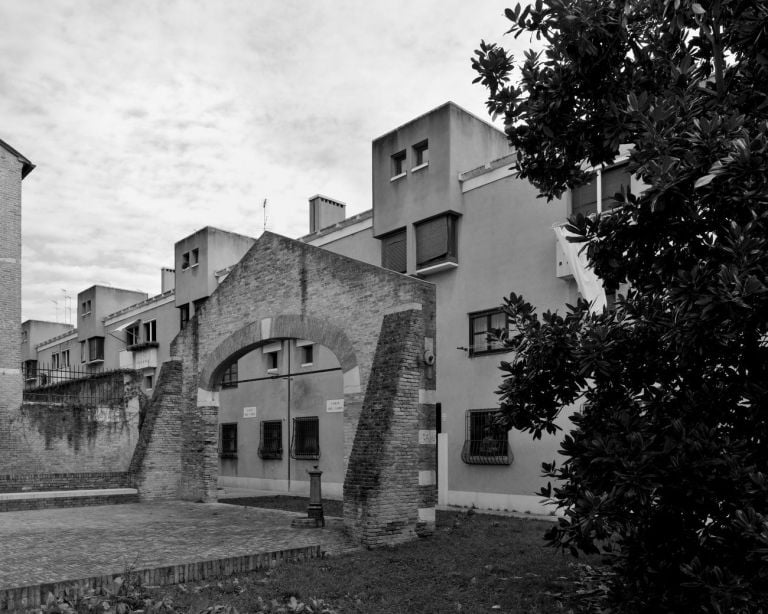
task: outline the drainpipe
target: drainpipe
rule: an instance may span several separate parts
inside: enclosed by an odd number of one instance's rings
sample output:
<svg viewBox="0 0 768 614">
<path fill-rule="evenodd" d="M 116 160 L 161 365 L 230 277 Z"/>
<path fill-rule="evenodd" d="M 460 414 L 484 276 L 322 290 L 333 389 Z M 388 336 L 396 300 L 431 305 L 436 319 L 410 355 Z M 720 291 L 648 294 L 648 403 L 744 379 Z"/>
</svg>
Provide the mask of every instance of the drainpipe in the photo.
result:
<svg viewBox="0 0 768 614">
<path fill-rule="evenodd" d="M 290 344 L 290 340 L 287 340 L 287 364 L 288 368 L 287 383 L 287 431 L 288 437 L 287 441 L 288 445 L 287 465 L 288 491 L 290 494 L 291 488 L 291 436 L 292 436 L 291 429 L 291 367 Z M 283 341 L 283 348 L 285 351 L 286 341 Z"/>
<path fill-rule="evenodd" d="M 597 190 L 596 194 L 597 196 L 597 200 L 596 207 L 597 213 L 602 213 L 602 173 L 601 168 L 597 170 L 596 180 L 597 184 L 596 186 Z"/>
</svg>

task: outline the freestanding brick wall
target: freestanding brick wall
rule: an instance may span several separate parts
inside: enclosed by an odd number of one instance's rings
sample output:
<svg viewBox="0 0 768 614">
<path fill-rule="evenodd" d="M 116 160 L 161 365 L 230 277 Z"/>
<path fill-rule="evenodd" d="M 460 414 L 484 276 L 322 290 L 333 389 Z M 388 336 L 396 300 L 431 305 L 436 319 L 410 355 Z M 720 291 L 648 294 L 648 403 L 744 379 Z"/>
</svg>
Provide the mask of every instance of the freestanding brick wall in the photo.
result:
<svg viewBox="0 0 768 614">
<path fill-rule="evenodd" d="M 349 529 L 362 543 L 372 545 L 401 541 L 433 527 L 435 499 L 434 367 L 424 361 L 424 351 L 434 351 L 435 323 L 435 294 L 434 285 L 270 233 L 264 233 L 170 346 L 171 353 L 180 364 L 181 372 L 179 496 L 184 499 L 215 501 L 218 473 L 218 397 L 220 376 L 227 363 L 270 341 L 288 338 L 309 339 L 332 350 L 341 364 L 344 386 L 344 416 L 346 476 L 344 488 L 345 518 Z M 142 462 L 144 467 L 153 455 L 148 453 Z M 152 497 L 151 484 L 143 494 Z"/>
<path fill-rule="evenodd" d="M 0 140 L 0 454 L 7 449 L 10 437 L 9 420 L 19 410 L 22 400 L 22 384 L 20 364 L 21 323 L 21 181 L 34 167 L 27 159 Z M 0 456 L 0 473 L 2 473 L 2 456 Z"/>
</svg>

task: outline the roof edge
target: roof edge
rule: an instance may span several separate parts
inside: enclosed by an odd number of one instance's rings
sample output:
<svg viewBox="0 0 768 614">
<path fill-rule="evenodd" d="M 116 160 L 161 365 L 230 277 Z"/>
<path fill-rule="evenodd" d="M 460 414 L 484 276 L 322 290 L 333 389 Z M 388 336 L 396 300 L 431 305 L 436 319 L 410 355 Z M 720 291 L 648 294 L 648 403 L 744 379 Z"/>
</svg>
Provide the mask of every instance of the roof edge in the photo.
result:
<svg viewBox="0 0 768 614">
<path fill-rule="evenodd" d="M 15 156 L 22 165 L 22 180 L 36 167 L 29 159 L 7 143 L 4 140 L 0 139 L 0 145 L 10 153 Z"/>
</svg>

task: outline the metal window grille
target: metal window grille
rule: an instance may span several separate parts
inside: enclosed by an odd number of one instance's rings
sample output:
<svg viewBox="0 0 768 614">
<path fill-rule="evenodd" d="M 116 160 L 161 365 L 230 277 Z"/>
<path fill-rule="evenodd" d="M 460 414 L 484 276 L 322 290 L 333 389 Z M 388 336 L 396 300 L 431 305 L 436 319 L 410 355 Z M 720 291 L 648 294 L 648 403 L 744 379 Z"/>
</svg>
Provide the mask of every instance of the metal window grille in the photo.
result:
<svg viewBox="0 0 768 614">
<path fill-rule="evenodd" d="M 501 351 L 506 351 L 504 343 L 508 336 L 509 330 L 509 318 L 501 309 L 469 314 L 470 356 Z"/>
<path fill-rule="evenodd" d="M 258 452 L 261 459 L 282 459 L 283 452 L 282 441 L 282 421 L 278 420 L 271 421 L 261 421 L 260 443 Z"/>
<path fill-rule="evenodd" d="M 225 423 L 221 425 L 219 445 L 219 453 L 221 458 L 237 458 L 238 447 L 237 432 L 237 423 Z"/>
<path fill-rule="evenodd" d="M 22 363 L 23 393 L 23 401 L 28 402 L 67 405 L 82 407 L 116 406 L 124 402 L 125 388 L 122 383 L 116 386 L 114 378 L 109 377 L 114 371 L 104 371 L 101 364 L 85 366 L 61 365 L 57 368 L 31 360 Z M 74 380 L 87 380 L 87 382 L 73 386 Z"/>
<path fill-rule="evenodd" d="M 222 388 L 228 388 L 237 387 L 238 383 L 238 365 L 237 360 L 229 365 L 222 375 L 222 380 L 221 384 Z"/>
<path fill-rule="evenodd" d="M 293 429 L 291 447 L 291 457 L 300 460 L 318 460 L 320 455 L 319 440 L 319 421 L 318 417 L 293 418 Z"/>
<path fill-rule="evenodd" d="M 415 225 L 417 266 L 421 267 L 445 261 L 456 262 L 457 251 L 456 246 L 456 224 L 454 215 L 443 215 Z"/>
<path fill-rule="evenodd" d="M 382 267 L 405 274 L 407 266 L 406 229 L 399 231 L 381 239 L 382 255 Z"/>
<path fill-rule="evenodd" d="M 485 409 L 483 410 L 468 410 L 466 414 L 465 441 L 462 449 L 461 458 L 467 464 L 502 465 L 509 465 L 513 458 L 509 448 L 507 432 L 494 424 L 496 409 Z"/>
</svg>

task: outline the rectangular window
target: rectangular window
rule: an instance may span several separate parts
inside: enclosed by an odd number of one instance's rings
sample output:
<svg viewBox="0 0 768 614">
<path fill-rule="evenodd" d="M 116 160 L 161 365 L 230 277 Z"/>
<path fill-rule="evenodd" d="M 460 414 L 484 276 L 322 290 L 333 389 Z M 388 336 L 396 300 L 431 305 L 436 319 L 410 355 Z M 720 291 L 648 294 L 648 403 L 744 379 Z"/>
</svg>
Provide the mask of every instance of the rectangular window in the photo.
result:
<svg viewBox="0 0 768 614">
<path fill-rule="evenodd" d="M 70 350 L 63 350 L 61 353 L 61 367 L 64 368 L 69 368 L 70 366 Z"/>
<path fill-rule="evenodd" d="M 260 425 L 261 426 L 259 450 L 258 451 L 260 458 L 265 459 L 281 459 L 283 454 L 282 439 L 282 421 L 278 420 L 272 420 L 270 421 L 262 421 Z"/>
<path fill-rule="evenodd" d="M 614 199 L 615 194 L 621 192 L 622 186 L 627 190 L 630 186 L 631 176 L 627 170 L 627 164 L 622 164 L 601 171 L 601 197 L 602 211 L 607 211 L 616 207 L 618 203 Z M 574 188 L 572 192 L 572 215 L 580 213 L 586 216 L 597 213 L 597 174 L 595 173 L 592 180 L 587 184 Z"/>
<path fill-rule="evenodd" d="M 278 350 L 273 352 L 269 352 L 265 354 L 267 361 L 267 371 L 270 373 L 274 373 L 278 372 L 279 358 L 279 354 Z"/>
<path fill-rule="evenodd" d="M 406 229 L 402 229 L 381 238 L 382 260 L 382 267 L 401 273 L 405 273 L 407 269 L 407 238 Z"/>
<path fill-rule="evenodd" d="M 300 460 L 318 460 L 320 455 L 319 442 L 319 421 L 318 417 L 293 418 L 293 434 L 291 446 L 291 457 Z"/>
<path fill-rule="evenodd" d="M 314 345 L 307 345 L 300 348 L 301 356 L 301 366 L 308 366 L 313 363 L 314 353 Z"/>
<path fill-rule="evenodd" d="M 153 377 L 152 375 L 149 375 L 145 376 L 144 381 L 145 389 L 150 390 L 152 390 L 153 386 Z"/>
<path fill-rule="evenodd" d="M 24 378 L 27 380 L 33 380 L 37 378 L 37 360 L 25 360 L 23 366 Z"/>
<path fill-rule="evenodd" d="M 508 436 L 505 429 L 494 424 L 494 419 L 497 409 L 484 409 L 482 410 L 467 410 L 466 415 L 465 440 L 461 455 L 462 460 L 468 464 L 507 465 L 511 463 L 512 456 L 509 450 Z"/>
<path fill-rule="evenodd" d="M 144 332 L 144 342 L 157 342 L 157 320 L 151 320 L 143 324 Z"/>
<path fill-rule="evenodd" d="M 80 362 L 84 364 L 87 360 L 87 350 L 86 341 L 80 341 Z"/>
<path fill-rule="evenodd" d="M 190 252 L 185 252 L 182 254 L 182 258 L 181 269 L 184 270 L 188 269 L 190 266 Z"/>
<path fill-rule="evenodd" d="M 88 340 L 88 356 L 89 362 L 99 361 L 103 361 L 104 357 L 104 337 L 93 337 Z"/>
<path fill-rule="evenodd" d="M 221 384 L 222 388 L 230 388 L 237 387 L 238 383 L 238 365 L 237 360 L 229 365 L 222 375 L 222 382 Z"/>
<path fill-rule="evenodd" d="M 405 174 L 406 152 L 407 151 L 403 150 L 391 156 L 392 164 L 392 178 L 394 179 L 404 175 Z"/>
<path fill-rule="evenodd" d="M 427 166 L 429 161 L 429 157 L 428 140 L 425 140 L 413 146 L 414 156 L 414 168 L 411 170 L 415 170 L 424 166 Z"/>
<path fill-rule="evenodd" d="M 180 319 L 180 328 L 183 329 L 190 320 L 190 308 L 188 303 L 179 307 Z"/>
<path fill-rule="evenodd" d="M 430 266 L 444 262 L 457 262 L 456 219 L 455 214 L 445 214 L 415 224 L 417 268 Z"/>
<path fill-rule="evenodd" d="M 194 267 L 198 265 L 199 263 L 199 248 L 194 248 L 196 249 L 191 250 L 190 259 L 190 266 Z"/>
<path fill-rule="evenodd" d="M 140 343 L 139 329 L 139 325 L 138 324 L 131 326 L 126 329 L 126 345 L 129 347 Z"/>
<path fill-rule="evenodd" d="M 237 423 L 224 423 L 220 425 L 220 431 L 219 454 L 221 458 L 237 458 L 238 446 L 237 427 Z"/>
<path fill-rule="evenodd" d="M 59 358 L 59 353 L 53 353 L 51 359 L 51 368 L 54 369 L 59 369 L 60 363 Z"/>
<path fill-rule="evenodd" d="M 508 337 L 509 329 L 508 316 L 500 308 L 476 313 L 469 314 L 469 356 L 505 351 L 504 340 Z"/>
<path fill-rule="evenodd" d="M 91 307 L 92 303 L 90 299 L 87 300 L 82 302 L 82 317 L 84 317 L 88 316 L 91 312 Z"/>
</svg>

